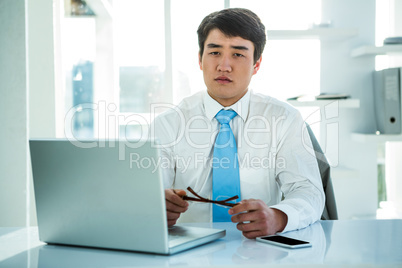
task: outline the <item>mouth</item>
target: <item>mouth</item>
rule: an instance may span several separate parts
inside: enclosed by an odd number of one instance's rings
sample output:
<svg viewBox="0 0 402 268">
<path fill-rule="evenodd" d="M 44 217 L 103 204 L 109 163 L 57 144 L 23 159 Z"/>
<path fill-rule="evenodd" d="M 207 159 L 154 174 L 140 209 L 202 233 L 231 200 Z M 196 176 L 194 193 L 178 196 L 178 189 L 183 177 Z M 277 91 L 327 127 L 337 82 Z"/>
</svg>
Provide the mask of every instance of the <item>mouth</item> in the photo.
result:
<svg viewBox="0 0 402 268">
<path fill-rule="evenodd" d="M 227 84 L 232 82 L 233 81 L 229 78 L 225 76 L 218 76 L 220 77 L 216 77 L 215 80 L 216 81 L 221 84 Z"/>
</svg>

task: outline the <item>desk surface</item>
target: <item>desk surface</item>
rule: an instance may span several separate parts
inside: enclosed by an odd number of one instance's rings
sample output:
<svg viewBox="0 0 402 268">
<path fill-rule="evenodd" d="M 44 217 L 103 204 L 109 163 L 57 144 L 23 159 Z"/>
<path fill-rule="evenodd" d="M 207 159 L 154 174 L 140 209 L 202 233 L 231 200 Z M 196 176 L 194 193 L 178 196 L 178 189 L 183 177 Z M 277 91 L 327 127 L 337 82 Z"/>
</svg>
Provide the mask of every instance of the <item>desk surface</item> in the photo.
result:
<svg viewBox="0 0 402 268">
<path fill-rule="evenodd" d="M 312 242 L 312 247 L 292 250 L 269 245 L 244 238 L 232 223 L 192 224 L 197 226 L 223 228 L 228 231 L 225 237 L 213 242 L 175 255 L 169 256 L 75 247 L 47 245 L 39 241 L 37 228 L 0 228 L 0 267 L 169 267 L 203 266 L 207 267 L 236 266 L 253 267 L 266 266 L 273 267 L 278 265 L 282 267 L 293 266 L 301 267 L 322 266 L 361 266 L 402 267 L 402 220 L 353 220 L 348 221 L 320 221 L 307 228 L 297 231 L 286 233 L 285 236 L 306 240 Z"/>
</svg>

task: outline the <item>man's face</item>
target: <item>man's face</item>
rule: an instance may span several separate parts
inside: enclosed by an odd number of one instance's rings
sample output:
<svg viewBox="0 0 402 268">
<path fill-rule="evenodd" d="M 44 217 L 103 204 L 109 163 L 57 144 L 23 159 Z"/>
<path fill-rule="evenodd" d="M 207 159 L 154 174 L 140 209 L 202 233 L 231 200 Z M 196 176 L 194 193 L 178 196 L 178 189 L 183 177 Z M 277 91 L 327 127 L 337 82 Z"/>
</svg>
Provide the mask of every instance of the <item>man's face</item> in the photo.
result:
<svg viewBox="0 0 402 268">
<path fill-rule="evenodd" d="M 200 68 L 203 72 L 204 79 L 209 95 L 223 106 L 229 106 L 233 104 L 243 97 L 246 93 L 252 76 L 260 69 L 261 57 L 254 65 L 254 44 L 249 40 L 244 39 L 240 37 L 227 37 L 219 29 L 212 29 L 208 35 L 204 45 L 204 52 L 201 58 L 199 55 L 199 62 Z"/>
</svg>

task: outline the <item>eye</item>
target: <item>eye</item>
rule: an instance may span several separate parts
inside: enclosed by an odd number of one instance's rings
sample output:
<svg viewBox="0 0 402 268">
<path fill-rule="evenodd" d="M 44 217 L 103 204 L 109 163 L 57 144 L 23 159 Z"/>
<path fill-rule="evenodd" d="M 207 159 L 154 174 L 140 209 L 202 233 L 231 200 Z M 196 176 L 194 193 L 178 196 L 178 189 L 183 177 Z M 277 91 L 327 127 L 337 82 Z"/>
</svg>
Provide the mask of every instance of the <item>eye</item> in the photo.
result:
<svg viewBox="0 0 402 268">
<path fill-rule="evenodd" d="M 235 53 L 234 56 L 237 57 L 243 57 L 245 56 L 239 53 Z"/>
<path fill-rule="evenodd" d="M 211 52 L 208 54 L 213 55 L 219 55 L 221 53 L 217 52 Z"/>
</svg>

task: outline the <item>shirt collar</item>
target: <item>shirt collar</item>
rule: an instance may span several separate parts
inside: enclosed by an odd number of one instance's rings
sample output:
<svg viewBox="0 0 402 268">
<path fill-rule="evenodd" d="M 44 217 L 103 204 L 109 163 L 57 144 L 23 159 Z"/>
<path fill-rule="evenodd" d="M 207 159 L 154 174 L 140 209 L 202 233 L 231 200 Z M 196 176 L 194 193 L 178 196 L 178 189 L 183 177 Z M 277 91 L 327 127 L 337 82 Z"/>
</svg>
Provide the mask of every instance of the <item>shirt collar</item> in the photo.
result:
<svg viewBox="0 0 402 268">
<path fill-rule="evenodd" d="M 228 107 L 223 106 L 211 97 L 208 93 L 209 92 L 205 92 L 204 97 L 204 105 L 205 113 L 208 119 L 212 121 L 212 120 L 218 112 L 222 109 L 228 110 L 231 109 L 237 113 L 243 121 L 246 121 L 248 115 L 249 109 L 250 94 L 251 94 L 249 89 L 244 96 L 242 98 L 232 105 Z"/>
</svg>

